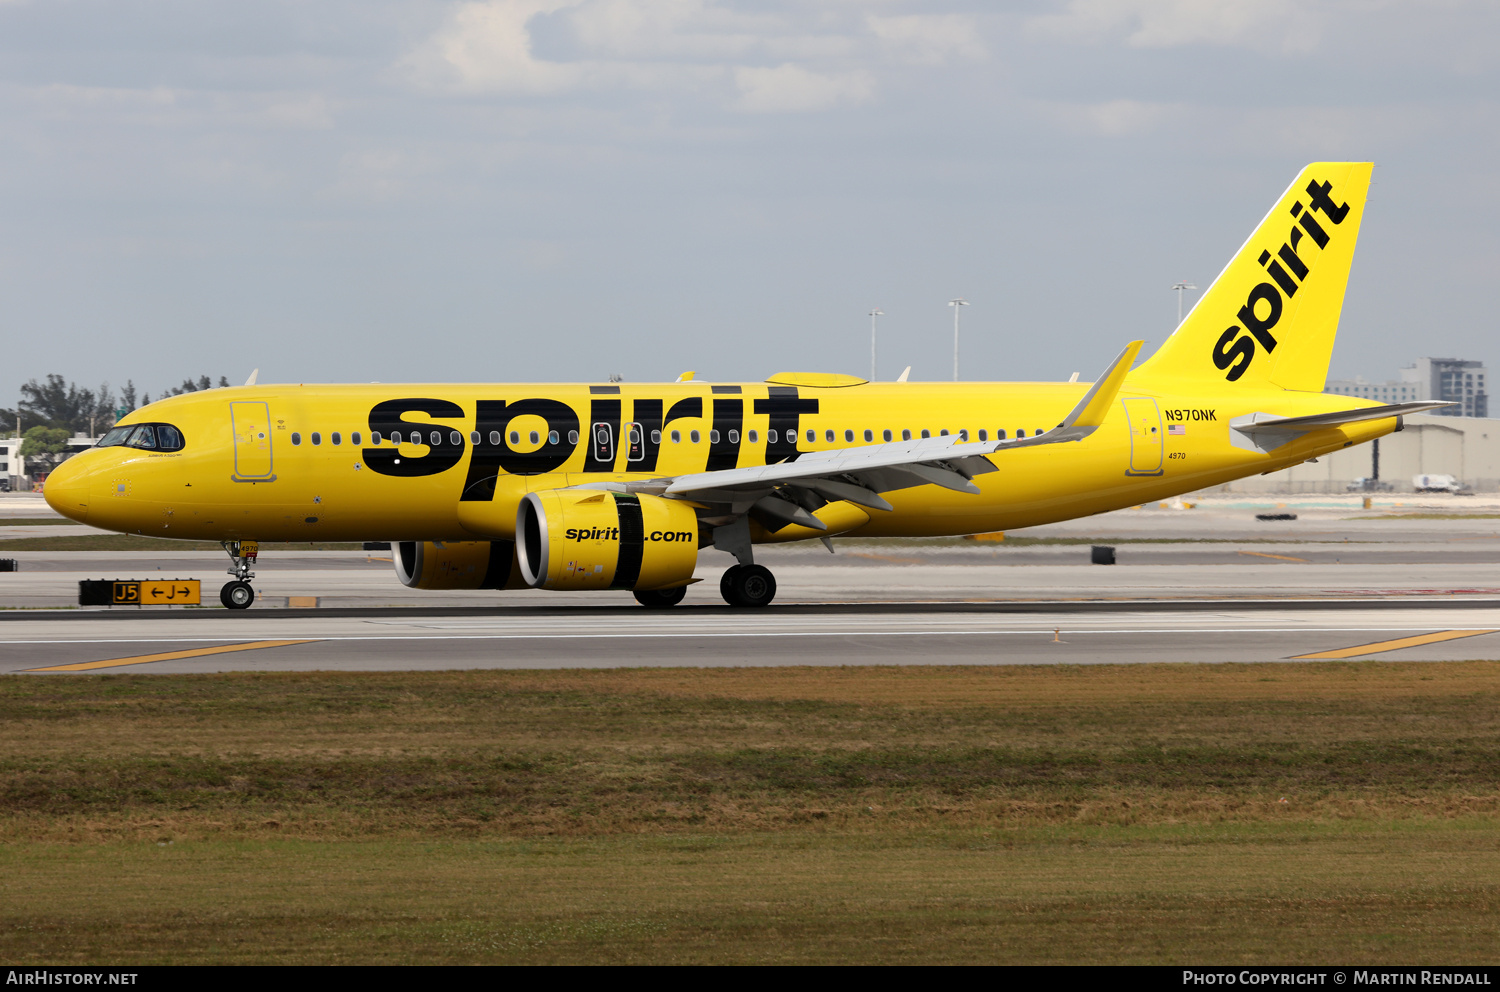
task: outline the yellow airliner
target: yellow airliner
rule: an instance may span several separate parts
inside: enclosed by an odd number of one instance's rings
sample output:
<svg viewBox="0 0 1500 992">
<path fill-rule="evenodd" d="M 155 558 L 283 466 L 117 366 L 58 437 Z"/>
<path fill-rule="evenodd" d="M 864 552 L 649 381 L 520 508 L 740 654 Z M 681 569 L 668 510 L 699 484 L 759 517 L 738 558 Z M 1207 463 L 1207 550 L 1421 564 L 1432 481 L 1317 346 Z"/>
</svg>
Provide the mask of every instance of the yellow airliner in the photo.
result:
<svg viewBox="0 0 1500 992">
<path fill-rule="evenodd" d="M 648 608 L 675 605 L 695 578 L 698 548 L 712 545 L 739 560 L 722 575 L 721 592 L 732 606 L 767 606 L 777 590 L 771 571 L 753 562 L 753 545 L 839 536 L 933 536 L 1016 529 L 1112 510 L 1282 468 L 1399 430 L 1402 416 L 1444 403 L 1381 404 L 1322 393 L 1371 175 L 1369 163 L 1316 163 L 1302 171 L 1172 336 L 1147 361 L 1131 369 L 1143 342 L 1130 343 L 1095 383 L 874 383 L 848 375 L 787 373 L 760 383 L 254 385 L 174 396 L 129 414 L 92 449 L 64 462 L 46 481 L 46 499 L 57 511 L 80 522 L 130 534 L 221 542 L 233 561 L 221 597 L 227 608 L 249 607 L 259 542 L 389 540 L 399 581 L 419 589 L 629 590 Z"/>
</svg>

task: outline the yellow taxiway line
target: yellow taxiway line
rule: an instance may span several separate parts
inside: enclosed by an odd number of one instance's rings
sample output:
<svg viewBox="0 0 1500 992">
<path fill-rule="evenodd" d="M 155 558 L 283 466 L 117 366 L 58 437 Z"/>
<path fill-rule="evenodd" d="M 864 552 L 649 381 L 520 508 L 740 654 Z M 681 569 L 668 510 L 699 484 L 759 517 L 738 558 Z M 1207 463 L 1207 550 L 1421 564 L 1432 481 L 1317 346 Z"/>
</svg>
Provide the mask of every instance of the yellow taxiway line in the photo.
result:
<svg viewBox="0 0 1500 992">
<path fill-rule="evenodd" d="M 222 645 L 106 660 L 48 667 L 26 670 L 32 672 L 73 672 L 174 660 L 226 653 L 311 643 L 311 640 L 266 640 L 228 645 Z"/>
<path fill-rule="evenodd" d="M 1450 630 L 1372 643 L 1328 651 L 1293 656 L 1293 660 L 1340 659 L 1370 654 L 1380 653 L 1486 634 L 1495 633 L 1494 629 L 1480 629 L 1476 630 Z"/>
<path fill-rule="evenodd" d="M 1240 555 L 1255 556 L 1301 563 L 1308 563 L 1308 559 L 1297 557 L 1242 550 L 1238 552 Z"/>
</svg>

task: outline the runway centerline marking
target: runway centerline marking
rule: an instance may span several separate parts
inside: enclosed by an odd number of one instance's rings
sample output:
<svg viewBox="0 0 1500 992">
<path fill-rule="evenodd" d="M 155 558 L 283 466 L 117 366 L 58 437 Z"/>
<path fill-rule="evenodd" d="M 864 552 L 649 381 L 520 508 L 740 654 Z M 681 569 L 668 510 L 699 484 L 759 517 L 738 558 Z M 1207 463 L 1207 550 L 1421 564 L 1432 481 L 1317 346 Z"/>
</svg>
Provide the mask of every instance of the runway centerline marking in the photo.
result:
<svg viewBox="0 0 1500 992">
<path fill-rule="evenodd" d="M 74 672 L 166 661 L 244 651 L 311 643 L 307 640 L 265 640 L 174 651 L 107 660 L 47 667 L 25 670 L 29 672 Z"/>
<path fill-rule="evenodd" d="M 1292 656 L 1292 660 L 1341 659 L 1363 655 L 1387 652 L 1463 638 L 1483 635 L 1498 632 L 1492 630 L 1448 630 L 1328 651 Z"/>
</svg>

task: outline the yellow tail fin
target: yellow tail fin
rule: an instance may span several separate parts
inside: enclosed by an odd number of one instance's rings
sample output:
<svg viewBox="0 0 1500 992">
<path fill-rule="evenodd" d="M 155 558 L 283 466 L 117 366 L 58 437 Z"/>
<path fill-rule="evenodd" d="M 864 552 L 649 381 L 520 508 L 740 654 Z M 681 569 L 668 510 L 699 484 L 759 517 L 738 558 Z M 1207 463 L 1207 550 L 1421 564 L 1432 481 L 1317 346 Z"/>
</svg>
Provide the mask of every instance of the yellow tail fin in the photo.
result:
<svg viewBox="0 0 1500 992">
<path fill-rule="evenodd" d="M 1372 163 L 1314 163 L 1305 168 L 1163 346 L 1133 374 L 1133 378 L 1197 379 L 1226 382 L 1245 389 L 1279 388 L 1317 392 L 1323 390 L 1373 167 Z"/>
</svg>

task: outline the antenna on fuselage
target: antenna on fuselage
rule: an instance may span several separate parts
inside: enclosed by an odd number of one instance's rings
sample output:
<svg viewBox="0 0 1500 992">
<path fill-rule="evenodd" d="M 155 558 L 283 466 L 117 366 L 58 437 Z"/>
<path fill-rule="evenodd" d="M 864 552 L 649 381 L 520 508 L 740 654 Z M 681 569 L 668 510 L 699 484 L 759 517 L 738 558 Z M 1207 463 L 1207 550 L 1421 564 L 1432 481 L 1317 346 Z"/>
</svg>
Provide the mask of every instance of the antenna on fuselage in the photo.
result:
<svg viewBox="0 0 1500 992">
<path fill-rule="evenodd" d="M 259 370 L 257 367 L 251 373 L 244 384 L 246 386 L 252 386 L 256 384 Z"/>
<path fill-rule="evenodd" d="M 912 366 L 907 366 L 895 381 L 899 383 L 904 383 L 906 382 L 911 371 Z"/>
</svg>

